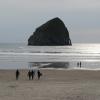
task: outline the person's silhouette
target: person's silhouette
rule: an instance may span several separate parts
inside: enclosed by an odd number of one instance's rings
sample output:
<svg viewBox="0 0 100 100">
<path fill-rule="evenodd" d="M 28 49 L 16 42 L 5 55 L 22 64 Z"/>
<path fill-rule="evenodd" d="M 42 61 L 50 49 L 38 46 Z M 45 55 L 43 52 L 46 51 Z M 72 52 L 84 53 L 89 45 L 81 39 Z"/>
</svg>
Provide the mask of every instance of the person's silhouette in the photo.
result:
<svg viewBox="0 0 100 100">
<path fill-rule="evenodd" d="M 35 73 L 32 69 L 31 74 L 32 80 L 33 80 Z"/>
<path fill-rule="evenodd" d="M 16 71 L 16 80 L 18 80 L 20 73 L 18 69 Z"/>
<path fill-rule="evenodd" d="M 81 65 L 82 65 L 80 61 L 80 67 L 81 69 Z"/>
<path fill-rule="evenodd" d="M 42 74 L 38 69 L 37 73 L 38 77 L 38 81 L 42 75 Z"/>
<path fill-rule="evenodd" d="M 79 67 L 79 62 L 77 62 L 77 67 Z"/>
<path fill-rule="evenodd" d="M 32 76 L 30 69 L 28 72 L 29 81 L 31 78 L 31 74 Z"/>
</svg>

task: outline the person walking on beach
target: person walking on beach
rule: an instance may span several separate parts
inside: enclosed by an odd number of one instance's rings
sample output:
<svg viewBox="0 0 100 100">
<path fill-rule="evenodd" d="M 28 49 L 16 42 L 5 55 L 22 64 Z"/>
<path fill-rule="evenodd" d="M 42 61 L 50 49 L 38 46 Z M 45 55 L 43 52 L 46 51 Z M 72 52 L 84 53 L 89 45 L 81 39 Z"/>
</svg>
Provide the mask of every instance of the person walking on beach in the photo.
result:
<svg viewBox="0 0 100 100">
<path fill-rule="evenodd" d="M 18 80 L 20 73 L 18 69 L 16 71 L 16 80 Z"/>
<path fill-rule="evenodd" d="M 79 62 L 77 62 L 77 67 L 79 67 Z"/>
<path fill-rule="evenodd" d="M 31 78 L 31 74 L 32 76 L 30 69 L 28 72 L 29 81 Z"/>
<path fill-rule="evenodd" d="M 42 72 L 41 74 L 40 70 L 37 71 L 38 81 L 42 75 Z"/>
<path fill-rule="evenodd" d="M 35 72 L 32 70 L 31 73 L 32 81 L 34 78 Z"/>
<path fill-rule="evenodd" d="M 81 67 L 81 61 L 80 63 L 80 69 Z"/>
</svg>

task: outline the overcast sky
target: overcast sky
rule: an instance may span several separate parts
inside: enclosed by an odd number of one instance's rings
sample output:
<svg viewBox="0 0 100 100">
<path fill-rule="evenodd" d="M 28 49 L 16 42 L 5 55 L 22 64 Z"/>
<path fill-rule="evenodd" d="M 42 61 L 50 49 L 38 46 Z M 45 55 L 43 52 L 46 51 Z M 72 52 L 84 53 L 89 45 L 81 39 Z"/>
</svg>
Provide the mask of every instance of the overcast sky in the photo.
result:
<svg viewBox="0 0 100 100">
<path fill-rule="evenodd" d="M 72 42 L 85 43 L 99 43 L 100 41 L 100 0 L 0 0 L 0 43 L 3 42 L 27 42 L 28 39 L 30 35 L 34 32 L 37 27 L 49 20 L 55 17 L 58 17 L 62 19 L 69 31 Z"/>
</svg>

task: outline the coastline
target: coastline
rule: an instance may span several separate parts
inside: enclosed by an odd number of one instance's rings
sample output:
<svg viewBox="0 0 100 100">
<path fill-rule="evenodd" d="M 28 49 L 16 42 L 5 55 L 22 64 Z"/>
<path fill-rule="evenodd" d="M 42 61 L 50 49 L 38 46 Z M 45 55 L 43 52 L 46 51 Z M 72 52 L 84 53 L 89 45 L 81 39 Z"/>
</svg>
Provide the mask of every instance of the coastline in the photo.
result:
<svg viewBox="0 0 100 100">
<path fill-rule="evenodd" d="M 41 71 L 43 74 L 43 75 L 39 81 L 36 76 L 34 80 L 28 80 L 27 74 L 28 70 L 20 70 L 20 75 L 19 80 L 16 80 L 15 77 L 15 70 L 0 70 L 0 99 L 3 100 L 33 100 L 31 99 L 38 100 L 100 100 L 100 71 L 90 70 L 76 70 L 78 69 L 72 70 L 56 70 L 44 69 L 46 70 L 41 69 Z"/>
</svg>

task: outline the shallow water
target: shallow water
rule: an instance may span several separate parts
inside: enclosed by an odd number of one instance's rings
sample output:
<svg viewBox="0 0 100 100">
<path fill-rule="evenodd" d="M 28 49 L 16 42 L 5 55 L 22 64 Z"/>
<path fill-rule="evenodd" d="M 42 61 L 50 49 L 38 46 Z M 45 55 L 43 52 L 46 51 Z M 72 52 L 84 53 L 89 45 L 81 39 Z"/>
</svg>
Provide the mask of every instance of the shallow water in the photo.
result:
<svg viewBox="0 0 100 100">
<path fill-rule="evenodd" d="M 81 68 L 86 69 L 100 69 L 100 44 L 74 44 L 71 46 L 27 46 L 27 44 L 17 44 L 19 43 L 13 44 L 9 44 L 3 43 L 1 44 L 0 45 L 0 69 L 13 69 L 22 68 L 20 69 L 27 68 L 37 67 L 46 68 L 67 68 L 71 69 L 76 68 L 80 68 L 77 66 L 77 62 L 82 62 L 82 64 Z"/>
</svg>

